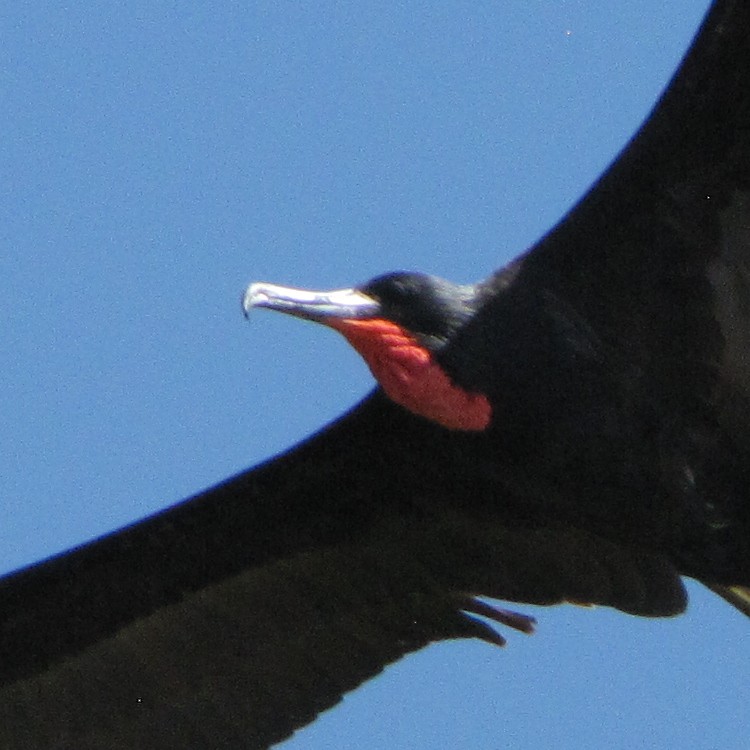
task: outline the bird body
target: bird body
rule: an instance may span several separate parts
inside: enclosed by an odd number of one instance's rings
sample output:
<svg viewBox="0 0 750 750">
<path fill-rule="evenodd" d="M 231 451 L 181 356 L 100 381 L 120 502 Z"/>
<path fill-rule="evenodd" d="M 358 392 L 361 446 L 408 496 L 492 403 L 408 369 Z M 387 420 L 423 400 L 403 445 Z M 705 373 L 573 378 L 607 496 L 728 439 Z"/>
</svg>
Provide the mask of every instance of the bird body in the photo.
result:
<svg viewBox="0 0 750 750">
<path fill-rule="evenodd" d="M 457 285 L 423 274 L 391 273 L 352 289 L 320 294 L 260 283 L 247 289 L 244 308 L 273 307 L 339 329 L 364 357 L 381 386 L 343 418 L 288 452 L 129 528 L 0 580 L 0 747 L 266 747 L 304 724 L 385 665 L 436 640 L 469 636 L 500 644 L 504 637 L 485 621 L 529 632 L 532 618 L 488 604 L 476 596 L 539 604 L 601 604 L 642 616 L 673 616 L 686 607 L 682 574 L 700 580 L 748 614 L 750 578 L 750 407 L 748 252 L 750 240 L 750 6 L 738 0 L 717 1 L 689 55 L 650 119 L 612 167 L 559 225 L 517 260 L 476 285 Z"/>
</svg>

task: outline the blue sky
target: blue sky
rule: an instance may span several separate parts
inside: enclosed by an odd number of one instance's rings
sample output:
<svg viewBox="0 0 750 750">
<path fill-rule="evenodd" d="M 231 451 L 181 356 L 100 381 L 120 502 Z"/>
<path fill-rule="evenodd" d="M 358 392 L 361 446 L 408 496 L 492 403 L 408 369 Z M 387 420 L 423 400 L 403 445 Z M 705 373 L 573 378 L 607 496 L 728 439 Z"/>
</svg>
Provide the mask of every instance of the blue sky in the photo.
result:
<svg viewBox="0 0 750 750">
<path fill-rule="evenodd" d="M 0 268 L 0 409 L 0 571 L 11 570 L 96 536 L 171 504 L 294 443 L 349 407 L 372 387 L 369 372 L 354 353 L 330 331 L 260 311 L 248 324 L 240 315 L 239 296 L 247 281 L 264 280 L 320 288 L 346 286 L 391 269 L 420 269 L 465 283 L 485 276 L 533 243 L 562 216 L 631 136 L 666 83 L 705 11 L 706 0 L 664 4 L 633 0 L 604 7 L 597 2 L 393 3 L 294 2 L 7 4 L 1 9 Z M 750 734 L 748 621 L 695 585 L 688 615 L 668 621 L 644 621 L 602 609 L 588 611 L 569 606 L 539 611 L 539 633 L 531 639 L 512 632 L 504 651 L 469 642 L 438 645 L 391 668 L 287 744 L 287 749 L 341 748 L 745 748 Z"/>
</svg>

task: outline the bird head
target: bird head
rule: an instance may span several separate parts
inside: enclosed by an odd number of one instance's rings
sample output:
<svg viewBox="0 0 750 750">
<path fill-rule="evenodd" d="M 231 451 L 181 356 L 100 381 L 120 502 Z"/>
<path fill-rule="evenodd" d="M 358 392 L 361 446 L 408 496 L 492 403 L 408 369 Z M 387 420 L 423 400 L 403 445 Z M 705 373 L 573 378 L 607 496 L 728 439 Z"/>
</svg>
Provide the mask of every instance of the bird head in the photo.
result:
<svg viewBox="0 0 750 750">
<path fill-rule="evenodd" d="M 363 358 L 386 394 L 395 402 L 412 412 L 450 429 L 478 432 L 487 428 L 491 420 L 491 405 L 483 394 L 471 392 L 461 387 L 442 366 L 437 356 L 476 311 L 474 287 L 457 285 L 426 274 L 398 272 L 377 277 L 359 287 L 323 292 L 316 292 L 264 283 L 252 283 L 243 296 L 243 309 L 246 315 L 255 307 L 268 308 L 327 325 L 343 334 Z"/>
</svg>

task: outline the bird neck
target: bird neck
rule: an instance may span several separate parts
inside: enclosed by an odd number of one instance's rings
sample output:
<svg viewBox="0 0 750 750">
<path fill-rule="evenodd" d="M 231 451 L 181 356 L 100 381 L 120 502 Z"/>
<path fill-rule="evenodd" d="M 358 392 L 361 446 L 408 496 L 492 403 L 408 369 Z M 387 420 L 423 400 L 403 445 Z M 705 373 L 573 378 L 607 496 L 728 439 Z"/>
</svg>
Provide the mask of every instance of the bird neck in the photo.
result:
<svg viewBox="0 0 750 750">
<path fill-rule="evenodd" d="M 484 431 L 490 424 L 493 410 L 485 395 L 466 390 L 455 383 L 436 360 L 433 354 L 412 335 L 398 324 L 385 319 L 338 319 L 330 321 L 329 325 L 342 333 L 363 358 L 388 397 L 410 411 L 452 430 L 467 431 Z"/>
</svg>

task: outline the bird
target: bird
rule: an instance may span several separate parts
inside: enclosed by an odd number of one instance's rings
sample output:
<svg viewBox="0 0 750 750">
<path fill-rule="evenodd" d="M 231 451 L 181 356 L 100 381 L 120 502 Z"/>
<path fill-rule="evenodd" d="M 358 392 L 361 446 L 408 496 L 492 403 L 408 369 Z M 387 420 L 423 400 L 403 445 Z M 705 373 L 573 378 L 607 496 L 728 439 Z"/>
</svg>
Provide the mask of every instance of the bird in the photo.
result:
<svg viewBox="0 0 750 750">
<path fill-rule="evenodd" d="M 477 594 L 518 602 L 599 604 L 646 616 L 677 615 L 686 605 L 680 575 L 697 578 L 747 614 L 747 366 L 745 358 L 749 174 L 748 9 L 730 0 L 716 3 L 676 78 L 643 129 L 577 207 L 526 254 L 478 285 L 457 285 L 418 273 L 387 274 L 352 289 L 319 294 L 256 282 L 244 293 L 245 312 L 266 306 L 325 323 L 347 336 L 372 369 L 381 387 L 345 417 L 290 452 L 132 527 L 0 581 L 2 699 L 0 737 L 3 747 L 264 747 L 283 738 L 386 664 L 435 640 L 472 636 L 500 645 L 505 637 L 473 614 L 518 631 L 532 630 L 530 617 L 476 599 Z"/>
</svg>

